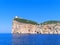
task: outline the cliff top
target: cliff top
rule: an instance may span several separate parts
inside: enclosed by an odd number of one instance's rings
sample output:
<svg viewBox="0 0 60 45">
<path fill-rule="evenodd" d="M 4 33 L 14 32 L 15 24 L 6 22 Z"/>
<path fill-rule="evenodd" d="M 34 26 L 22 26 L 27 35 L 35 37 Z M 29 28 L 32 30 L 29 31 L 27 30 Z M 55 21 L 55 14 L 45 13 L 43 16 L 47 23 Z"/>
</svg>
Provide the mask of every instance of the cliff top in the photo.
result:
<svg viewBox="0 0 60 45">
<path fill-rule="evenodd" d="M 38 25 L 38 23 L 34 21 L 29 20 L 21 18 L 15 18 L 13 19 L 19 22 L 30 24 L 34 24 Z M 60 23 L 60 21 L 52 20 L 48 21 L 46 21 L 42 23 L 39 24 L 53 24 Z"/>
<path fill-rule="evenodd" d="M 28 20 L 21 18 L 15 18 L 13 19 L 19 22 L 31 24 L 38 24 L 38 23 L 34 21 Z"/>
<path fill-rule="evenodd" d="M 48 21 L 46 21 L 40 24 L 53 24 L 60 23 L 60 21 L 52 20 Z"/>
</svg>

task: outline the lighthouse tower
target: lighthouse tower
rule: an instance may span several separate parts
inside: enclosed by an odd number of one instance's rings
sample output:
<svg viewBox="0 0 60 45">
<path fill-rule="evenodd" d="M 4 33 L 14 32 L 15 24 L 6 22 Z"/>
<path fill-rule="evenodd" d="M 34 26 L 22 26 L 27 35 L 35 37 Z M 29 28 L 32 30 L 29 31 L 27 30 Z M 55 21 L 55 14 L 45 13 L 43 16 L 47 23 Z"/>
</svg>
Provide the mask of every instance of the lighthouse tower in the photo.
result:
<svg viewBox="0 0 60 45">
<path fill-rule="evenodd" d="M 18 16 L 15 16 L 15 18 L 18 18 Z"/>
</svg>

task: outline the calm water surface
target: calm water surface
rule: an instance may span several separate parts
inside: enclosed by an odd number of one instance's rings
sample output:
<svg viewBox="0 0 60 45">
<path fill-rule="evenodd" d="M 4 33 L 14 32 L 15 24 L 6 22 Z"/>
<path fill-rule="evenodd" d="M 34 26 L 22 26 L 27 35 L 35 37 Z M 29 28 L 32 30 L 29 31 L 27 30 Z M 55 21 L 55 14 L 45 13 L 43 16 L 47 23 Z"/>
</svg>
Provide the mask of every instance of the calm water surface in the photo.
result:
<svg viewBox="0 0 60 45">
<path fill-rule="evenodd" d="M 60 35 L 53 35 L 47 34 L 49 35 L 39 34 L 19 34 L 21 35 L 13 34 L 0 34 L 0 45 L 60 45 Z"/>
<path fill-rule="evenodd" d="M 10 34 L 0 34 L 0 45 L 12 45 L 12 35 Z"/>
<path fill-rule="evenodd" d="M 60 35 L 48 35 L 36 34 L 23 34 L 19 35 L 14 35 L 13 38 L 13 45 L 60 45 Z"/>
</svg>

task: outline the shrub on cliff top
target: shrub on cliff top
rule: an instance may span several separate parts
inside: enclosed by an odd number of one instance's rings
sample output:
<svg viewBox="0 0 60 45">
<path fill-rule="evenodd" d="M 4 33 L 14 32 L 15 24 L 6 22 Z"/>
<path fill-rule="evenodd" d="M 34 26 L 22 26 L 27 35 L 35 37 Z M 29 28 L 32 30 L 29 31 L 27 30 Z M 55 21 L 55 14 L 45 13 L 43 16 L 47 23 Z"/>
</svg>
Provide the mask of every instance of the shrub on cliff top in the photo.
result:
<svg viewBox="0 0 60 45">
<path fill-rule="evenodd" d="M 60 21 L 56 21 L 52 20 L 51 21 L 47 21 L 40 24 L 53 24 L 60 23 Z"/>
<path fill-rule="evenodd" d="M 35 24 L 39 25 L 38 23 L 30 20 L 28 20 L 21 18 L 15 18 L 13 19 L 19 22 L 31 24 Z M 42 24 L 53 24 L 60 23 L 60 21 L 50 20 L 51 21 L 46 21 L 42 23 L 39 23 Z"/>
<path fill-rule="evenodd" d="M 31 24 L 38 24 L 38 23 L 33 21 L 20 18 L 15 18 L 13 19 L 19 22 Z"/>
</svg>

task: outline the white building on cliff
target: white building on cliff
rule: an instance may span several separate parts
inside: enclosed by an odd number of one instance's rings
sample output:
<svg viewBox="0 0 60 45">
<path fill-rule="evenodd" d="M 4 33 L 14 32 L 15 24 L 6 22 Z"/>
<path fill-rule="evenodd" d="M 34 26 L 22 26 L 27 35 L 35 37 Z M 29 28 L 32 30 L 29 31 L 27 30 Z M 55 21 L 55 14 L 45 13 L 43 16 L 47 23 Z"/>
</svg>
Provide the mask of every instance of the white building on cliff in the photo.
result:
<svg viewBox="0 0 60 45">
<path fill-rule="evenodd" d="M 18 18 L 18 16 L 15 16 L 15 18 Z"/>
</svg>

